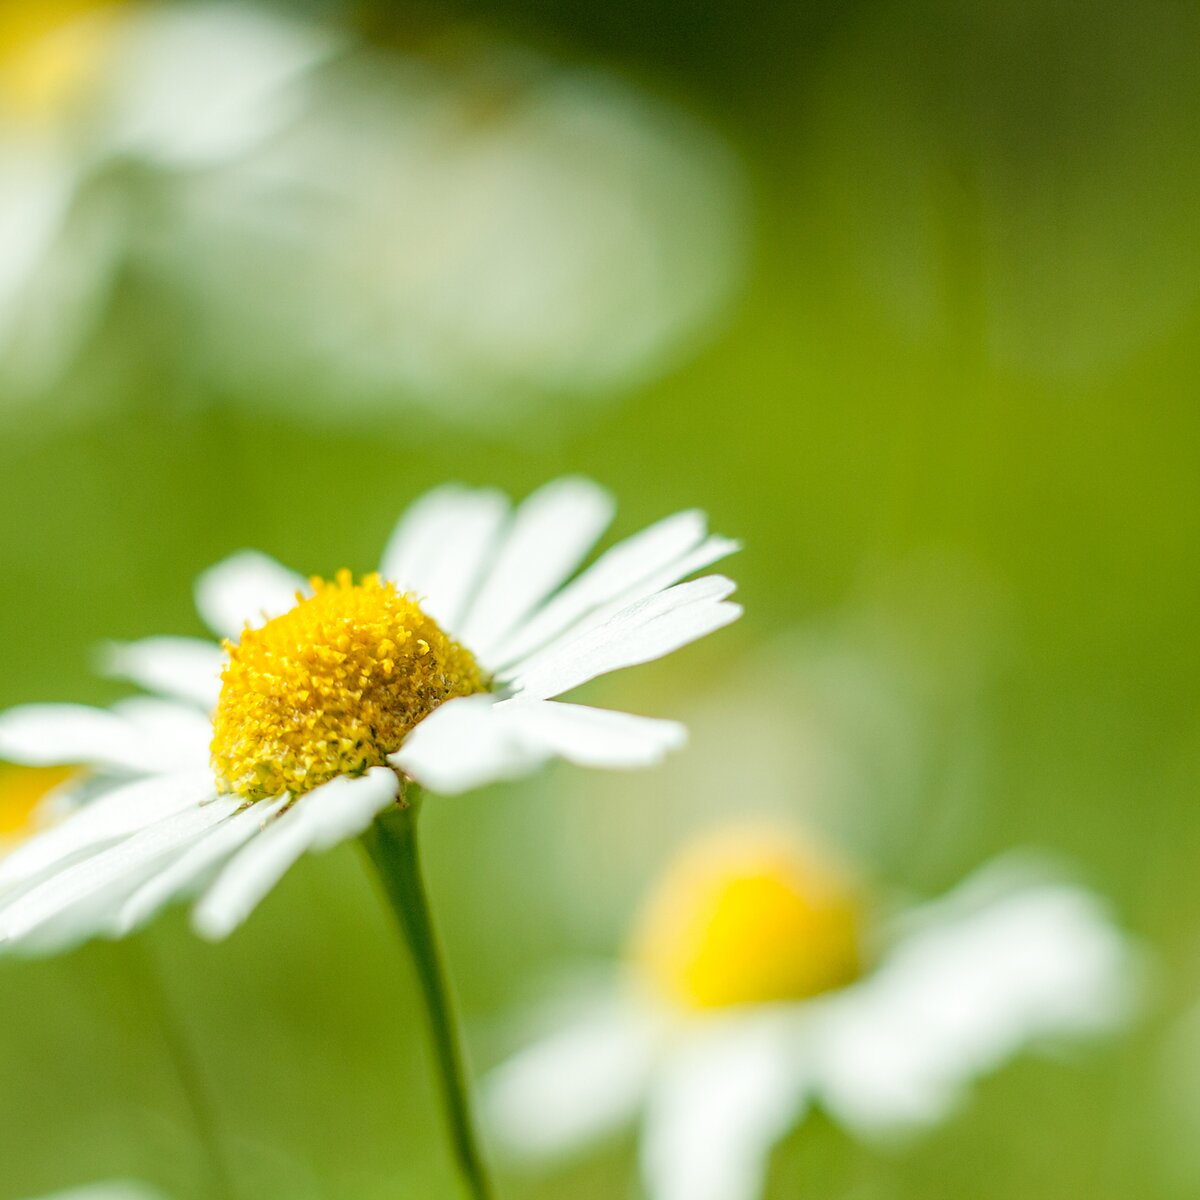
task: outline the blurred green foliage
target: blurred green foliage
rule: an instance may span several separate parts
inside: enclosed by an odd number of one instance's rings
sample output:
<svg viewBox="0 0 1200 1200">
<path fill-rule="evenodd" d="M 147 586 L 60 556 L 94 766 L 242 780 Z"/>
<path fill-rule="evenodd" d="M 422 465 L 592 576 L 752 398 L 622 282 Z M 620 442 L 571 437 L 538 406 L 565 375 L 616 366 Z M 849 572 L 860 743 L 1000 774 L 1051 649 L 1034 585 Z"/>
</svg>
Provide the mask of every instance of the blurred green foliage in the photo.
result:
<svg viewBox="0 0 1200 1200">
<path fill-rule="evenodd" d="M 718 639 L 591 691 L 640 711 L 679 712 L 699 694 L 716 705 L 745 661 L 760 661 L 785 633 L 827 626 L 868 594 L 937 697 L 954 699 L 954 665 L 986 643 L 987 674 L 978 714 L 984 763 L 947 805 L 918 811 L 886 869 L 891 885 L 930 892 L 1011 844 L 1042 846 L 1073 859 L 1159 959 L 1151 1011 L 1128 1040 L 1069 1064 L 1020 1063 L 983 1084 L 962 1116 L 905 1152 L 866 1151 L 820 1119 L 798 1130 L 778 1152 L 770 1195 L 860 1200 L 1177 1198 L 1196 1194 L 1200 1055 L 1178 1062 L 1176 1024 L 1200 999 L 1197 771 L 1200 761 L 1198 702 L 1200 253 L 1195 215 L 1200 14 L 1184 3 L 804 4 L 737 9 L 670 4 L 554 5 L 515 0 L 486 9 L 347 5 L 325 10 L 392 41 L 466 18 L 611 66 L 683 101 L 727 137 L 749 172 L 755 209 L 749 282 L 717 337 L 661 380 L 577 419 L 479 436 L 406 406 L 313 429 L 172 373 L 172 355 L 139 340 L 137 280 L 120 297 L 138 380 L 76 421 L 47 408 L 27 414 L 1 445 L 4 664 L 0 701 L 114 698 L 121 690 L 88 672 L 97 642 L 158 632 L 199 633 L 189 582 L 202 567 L 241 545 L 258 546 L 305 571 L 371 567 L 397 513 L 420 489 L 453 476 L 522 492 L 563 471 L 585 471 L 619 493 L 619 533 L 694 503 L 748 547 L 733 566 L 748 616 Z M 219 1130 L 247 1198 L 453 1197 L 413 984 L 356 847 L 303 862 L 228 945 L 200 944 L 177 913 L 130 946 L 93 945 L 60 962 L 5 964 L 0 972 L 0 1196 L 15 1199 L 76 1181 L 135 1174 L 190 1200 L 206 1194 L 200 1151 L 133 954 L 151 956 L 214 1096 Z M 506 1047 L 504 1025 L 540 971 L 616 948 L 637 888 L 631 883 L 582 922 L 588 896 L 565 902 L 555 856 L 611 803 L 618 819 L 624 781 L 561 769 L 536 782 L 429 806 L 426 837 L 434 892 L 479 1065 Z M 628 1145 L 543 1177 L 508 1174 L 505 1196 L 583 1200 L 635 1193 Z M 957 735 L 954 704 L 944 703 L 931 735 L 948 755 Z"/>
</svg>

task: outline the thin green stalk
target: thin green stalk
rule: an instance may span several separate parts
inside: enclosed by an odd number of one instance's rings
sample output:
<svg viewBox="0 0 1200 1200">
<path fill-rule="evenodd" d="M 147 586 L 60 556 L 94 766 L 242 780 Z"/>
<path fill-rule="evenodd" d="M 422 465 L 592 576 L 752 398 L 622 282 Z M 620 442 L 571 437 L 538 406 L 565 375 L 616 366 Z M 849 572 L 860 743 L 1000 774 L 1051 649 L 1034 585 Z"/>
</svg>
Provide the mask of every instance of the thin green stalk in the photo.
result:
<svg viewBox="0 0 1200 1200">
<path fill-rule="evenodd" d="M 443 1104 L 457 1163 L 472 1200 L 492 1200 L 494 1193 L 483 1162 L 474 1125 L 456 1015 L 425 890 L 418 854 L 417 821 L 420 800 L 417 788 L 409 786 L 406 807 L 395 807 L 376 819 L 363 839 L 413 957 L 421 989 L 440 1079 Z"/>
<path fill-rule="evenodd" d="M 128 956 L 139 991 L 154 1009 L 161 1038 L 174 1067 L 183 1094 L 190 1108 L 197 1135 L 205 1154 L 212 1194 L 220 1200 L 235 1200 L 237 1195 L 219 1135 L 214 1109 L 201 1071 L 149 950 L 139 938 L 127 942 Z"/>
</svg>

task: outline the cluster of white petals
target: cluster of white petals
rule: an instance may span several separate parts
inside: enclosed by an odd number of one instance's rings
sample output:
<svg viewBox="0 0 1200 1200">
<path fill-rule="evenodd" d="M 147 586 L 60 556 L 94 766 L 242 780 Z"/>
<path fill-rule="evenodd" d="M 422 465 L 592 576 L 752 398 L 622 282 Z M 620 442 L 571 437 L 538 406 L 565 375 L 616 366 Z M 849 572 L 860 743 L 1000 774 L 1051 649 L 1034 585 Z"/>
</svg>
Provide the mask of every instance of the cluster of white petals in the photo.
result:
<svg viewBox="0 0 1200 1200">
<path fill-rule="evenodd" d="M 556 1157 L 606 1135 L 641 1114 L 641 1167 L 650 1200 L 755 1200 L 765 1188 L 771 1150 L 815 1106 L 861 1138 L 890 1139 L 937 1124 L 963 1103 L 970 1083 L 1022 1051 L 1111 1030 L 1130 1014 L 1137 992 L 1137 956 L 1098 898 L 1083 888 L 1011 859 L 985 867 L 941 900 L 909 911 L 898 920 L 876 967 L 856 983 L 803 1000 L 697 1011 L 670 1007 L 623 978 L 587 993 L 574 1019 L 556 1026 L 492 1073 L 485 1089 L 487 1112 L 498 1141 L 517 1157 Z"/>
<path fill-rule="evenodd" d="M 590 767 L 632 769 L 652 765 L 685 740 L 685 729 L 675 722 L 561 702 L 553 698 L 611 671 L 656 659 L 735 620 L 742 610 L 728 598 L 735 585 L 724 577 L 686 578 L 737 549 L 735 542 L 708 533 L 703 514 L 679 512 L 613 546 L 576 574 L 615 514 L 611 494 L 583 478 L 564 478 L 543 487 L 514 509 L 498 491 L 446 485 L 418 500 L 401 520 L 384 554 L 379 574 L 420 599 L 423 609 L 473 654 L 494 681 L 491 692 L 446 701 L 414 728 L 387 765 L 340 777 L 295 797 L 286 793 L 251 802 L 221 789 L 208 761 L 224 651 L 199 639 L 161 637 L 109 649 L 109 669 L 158 694 L 131 698 L 106 709 L 64 704 L 29 705 L 0 714 L 0 758 L 27 765 L 73 764 L 84 769 L 80 784 L 61 787 L 45 804 L 58 819 L 0 859 L 0 944 L 48 953 L 95 935 L 121 936 L 141 926 L 176 896 L 198 896 L 194 920 L 202 935 L 220 939 L 239 925 L 299 857 L 356 836 L 397 799 L 404 778 L 439 793 L 455 793 L 530 772 L 555 757 Z M 196 592 L 200 612 L 217 633 L 231 640 L 294 607 L 310 584 L 264 555 L 243 551 L 202 576 Z"/>
</svg>

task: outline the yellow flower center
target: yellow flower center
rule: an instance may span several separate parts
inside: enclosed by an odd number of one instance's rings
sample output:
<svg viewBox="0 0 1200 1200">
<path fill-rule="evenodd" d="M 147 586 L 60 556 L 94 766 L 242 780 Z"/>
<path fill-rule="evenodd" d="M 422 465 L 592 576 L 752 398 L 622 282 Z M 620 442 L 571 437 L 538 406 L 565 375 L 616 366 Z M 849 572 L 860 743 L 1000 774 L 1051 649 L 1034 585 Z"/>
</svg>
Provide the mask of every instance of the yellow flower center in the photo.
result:
<svg viewBox="0 0 1200 1200">
<path fill-rule="evenodd" d="M 296 796 L 340 775 L 357 775 L 387 760 L 411 729 L 445 700 L 487 690 L 488 682 L 470 652 L 446 635 L 412 598 L 373 574 L 355 585 L 348 571 L 341 571 L 334 582 L 312 579 L 313 595 L 260 628 L 245 630 L 239 644 L 225 643 L 229 658 L 214 719 L 212 759 L 220 788 L 253 799 L 289 792 Z"/>
<path fill-rule="evenodd" d="M 670 869 L 645 908 L 633 938 L 632 958 L 643 979 L 657 992 L 686 1007 L 706 1009 L 745 1004 L 802 999 L 850 983 L 861 973 L 862 904 L 858 891 L 838 869 L 785 838 L 764 832 L 737 830 L 704 841 L 685 853 Z"/>
<path fill-rule="evenodd" d="M 9 845 L 31 833 L 34 827 L 33 817 L 39 803 L 55 788 L 64 783 L 76 773 L 76 767 L 34 767 L 0 766 L 0 844 Z"/>
<path fill-rule="evenodd" d="M 81 89 L 96 76 L 112 39 L 117 0 L 0 0 L 0 108 L 27 120 L 53 119 L 78 96 Z"/>
</svg>

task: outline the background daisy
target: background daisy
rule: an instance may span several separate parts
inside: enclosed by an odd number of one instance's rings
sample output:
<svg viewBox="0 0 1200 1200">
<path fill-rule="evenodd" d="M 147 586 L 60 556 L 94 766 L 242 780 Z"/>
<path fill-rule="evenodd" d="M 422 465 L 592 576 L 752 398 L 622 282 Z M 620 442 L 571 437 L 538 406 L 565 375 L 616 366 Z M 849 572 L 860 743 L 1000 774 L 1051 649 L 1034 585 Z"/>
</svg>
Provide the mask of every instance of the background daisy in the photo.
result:
<svg viewBox="0 0 1200 1200">
<path fill-rule="evenodd" d="M 152 332 L 172 379 L 160 401 L 169 407 L 204 399 L 180 382 L 198 375 L 252 405 L 274 405 L 299 416 L 334 422 L 347 404 L 382 412 L 417 408 L 442 419 L 483 420 L 503 432 L 518 407 L 556 414 L 551 398 L 604 399 L 654 377 L 708 331 L 739 278 L 743 247 L 738 227 L 744 202 L 739 166 L 717 137 L 670 103 L 597 68 L 577 67 L 479 30 L 448 31 L 427 45 L 373 45 L 313 13 L 303 17 L 266 6 L 97 0 L 70 4 L 9 5 L 0 25 L 0 181 L 0 373 L 8 397 L 0 412 L 13 418 L 52 389 L 93 402 L 138 371 L 123 335 L 130 319 Z M 109 376 L 97 381 L 89 368 L 99 360 Z M 186 313 L 187 338 L 174 328 Z"/>
<path fill-rule="evenodd" d="M 868 894 L 812 846 L 797 842 L 785 829 L 719 829 L 672 864 L 643 912 L 623 971 L 605 988 L 575 997 L 583 1011 L 500 1066 L 488 1080 L 487 1107 L 498 1141 L 519 1156 L 563 1156 L 637 1118 L 645 1191 L 654 1200 L 751 1200 L 765 1193 L 773 1147 L 816 1107 L 858 1136 L 881 1139 L 933 1126 L 957 1110 L 971 1082 L 1025 1049 L 1113 1030 L 1129 1015 L 1135 993 L 1134 953 L 1095 896 L 1077 886 L 1012 861 L 984 868 L 942 899 L 871 923 Z"/>
</svg>

